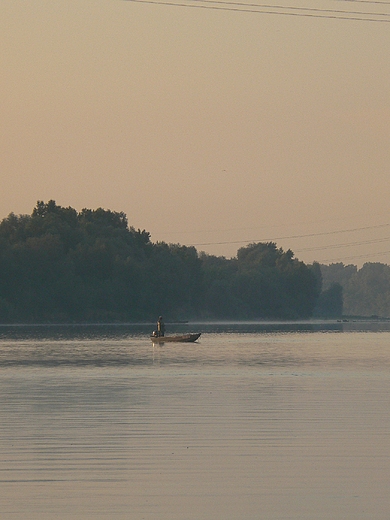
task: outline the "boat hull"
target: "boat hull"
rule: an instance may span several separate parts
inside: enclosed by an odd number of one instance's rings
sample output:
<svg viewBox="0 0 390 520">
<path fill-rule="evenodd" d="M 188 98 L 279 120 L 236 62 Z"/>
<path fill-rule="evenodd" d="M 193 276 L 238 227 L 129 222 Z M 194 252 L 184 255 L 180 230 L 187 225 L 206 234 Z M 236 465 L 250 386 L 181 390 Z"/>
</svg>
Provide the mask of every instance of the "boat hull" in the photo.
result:
<svg viewBox="0 0 390 520">
<path fill-rule="evenodd" d="M 190 334 L 186 334 L 174 336 L 162 336 L 158 337 L 154 336 L 150 336 L 153 343 L 177 342 L 183 342 L 185 343 L 190 342 L 194 342 L 200 337 L 201 333 L 188 333 Z"/>
</svg>

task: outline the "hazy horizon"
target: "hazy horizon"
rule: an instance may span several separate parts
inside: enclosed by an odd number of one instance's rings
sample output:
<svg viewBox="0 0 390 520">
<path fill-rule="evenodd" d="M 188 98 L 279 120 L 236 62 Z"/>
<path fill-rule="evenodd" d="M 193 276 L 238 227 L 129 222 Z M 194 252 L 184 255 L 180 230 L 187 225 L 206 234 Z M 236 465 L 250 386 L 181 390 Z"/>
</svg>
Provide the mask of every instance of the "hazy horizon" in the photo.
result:
<svg viewBox="0 0 390 520">
<path fill-rule="evenodd" d="M 77 209 L 101 207 L 126 213 L 130 225 L 149 231 L 153 240 L 193 245 L 200 251 L 230 257 L 249 242 L 272 240 L 306 262 L 362 264 L 369 261 L 390 263 L 389 231 L 390 83 L 390 5 L 323 0 L 308 5 L 298 1 L 288 5 L 333 10 L 374 12 L 385 23 L 178 7 L 113 0 L 3 1 L 1 7 L 1 156 L 0 219 L 11 213 L 30 214 L 37 201 L 53 199 L 59 204 Z"/>
</svg>

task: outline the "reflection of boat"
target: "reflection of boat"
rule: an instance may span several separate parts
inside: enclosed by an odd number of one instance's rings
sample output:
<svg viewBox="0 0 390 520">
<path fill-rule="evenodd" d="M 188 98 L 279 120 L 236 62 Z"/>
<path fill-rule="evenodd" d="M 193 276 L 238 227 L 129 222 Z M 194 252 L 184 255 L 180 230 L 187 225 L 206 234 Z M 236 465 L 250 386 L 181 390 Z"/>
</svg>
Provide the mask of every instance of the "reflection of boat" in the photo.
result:
<svg viewBox="0 0 390 520">
<path fill-rule="evenodd" d="M 177 342 L 194 342 L 200 337 L 201 333 L 187 333 L 187 334 L 172 336 L 151 336 L 151 339 L 153 343 Z"/>
</svg>

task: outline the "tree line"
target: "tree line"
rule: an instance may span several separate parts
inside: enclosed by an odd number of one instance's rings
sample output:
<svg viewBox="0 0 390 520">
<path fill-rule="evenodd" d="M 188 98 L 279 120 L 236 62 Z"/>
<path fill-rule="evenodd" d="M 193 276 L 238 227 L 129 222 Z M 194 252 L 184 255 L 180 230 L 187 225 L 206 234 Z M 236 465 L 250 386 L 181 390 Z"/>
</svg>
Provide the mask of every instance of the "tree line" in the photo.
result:
<svg viewBox="0 0 390 520">
<path fill-rule="evenodd" d="M 139 321 L 154 320 L 159 313 L 172 320 L 197 318 L 206 319 L 299 319 L 311 317 L 319 302 L 322 280 L 321 269 L 318 264 L 308 265 L 294 258 L 292 250 L 284 251 L 272 242 L 251 244 L 238 250 L 236 257 L 229 259 L 199 252 L 193 247 L 152 241 L 149 232 L 129 226 L 125 213 L 99 208 L 95 210 L 85 209 L 79 212 L 70 207 L 61 207 L 51 200 L 46 203 L 39 200 L 31 215 L 16 215 L 12 213 L 0 222 L 0 319 L 1 323 L 24 322 L 92 322 Z"/>
<path fill-rule="evenodd" d="M 323 290 L 320 299 L 324 307 L 322 311 L 327 307 L 337 306 L 337 298 L 340 305 L 340 294 L 341 296 L 341 306 L 343 314 L 349 316 L 377 317 L 390 318 L 390 266 L 379 262 L 367 262 L 359 270 L 356 265 L 345 265 L 342 263 L 335 263 L 328 265 L 321 265 L 321 273 L 323 284 Z"/>
</svg>

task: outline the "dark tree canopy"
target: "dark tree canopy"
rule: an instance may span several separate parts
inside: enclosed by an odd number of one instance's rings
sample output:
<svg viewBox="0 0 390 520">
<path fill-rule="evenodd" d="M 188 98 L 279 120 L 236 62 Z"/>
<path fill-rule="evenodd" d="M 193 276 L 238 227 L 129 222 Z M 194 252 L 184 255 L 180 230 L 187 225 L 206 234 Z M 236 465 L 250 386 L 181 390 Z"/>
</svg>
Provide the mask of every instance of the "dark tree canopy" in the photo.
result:
<svg viewBox="0 0 390 520">
<path fill-rule="evenodd" d="M 310 317 L 320 291 L 315 275 L 310 268 L 303 263 L 295 259 L 291 249 L 286 252 L 277 248 L 275 242 L 251 244 L 238 250 L 237 260 L 216 259 L 212 257 L 203 256 L 204 271 L 207 282 L 205 289 L 205 309 L 211 315 L 217 313 L 222 317 L 237 317 L 249 319 L 269 318 L 290 319 Z M 219 300 L 220 306 L 216 305 Z"/>
<path fill-rule="evenodd" d="M 305 318 L 312 314 L 321 288 L 321 279 L 314 265 L 308 266 L 294 258 L 292 250 L 284 252 L 273 243 L 255 243 L 239 249 L 236 258 L 229 259 L 197 252 L 196 248 L 162 242 L 152 243 L 148 231 L 131 228 L 124 213 L 101 209 L 83 209 L 80 213 L 70 207 L 61 207 L 51 200 L 46 203 L 39 200 L 31 215 L 16 215 L 12 213 L 0 223 L 0 322 L 128 321 L 153 319 L 161 313 L 174 319 L 198 317 L 214 319 Z"/>
<path fill-rule="evenodd" d="M 335 303 L 336 293 L 341 291 L 339 287 L 336 292 L 335 285 L 340 286 L 342 294 L 337 298 L 342 300 L 342 314 L 350 316 L 356 316 L 369 317 L 374 316 L 390 318 L 390 266 L 377 262 L 366 263 L 359 269 L 354 265 L 345 265 L 341 263 L 326 265 L 321 265 L 321 270 L 324 282 L 324 296 L 328 299 L 331 297 Z M 319 303 L 323 300 L 322 296 Z"/>
<path fill-rule="evenodd" d="M 329 288 L 324 290 L 320 295 L 317 305 L 315 309 L 315 314 L 321 317 L 330 318 L 338 318 L 342 316 L 343 312 L 343 291 L 342 287 L 339 283 L 335 282 Z"/>
</svg>

